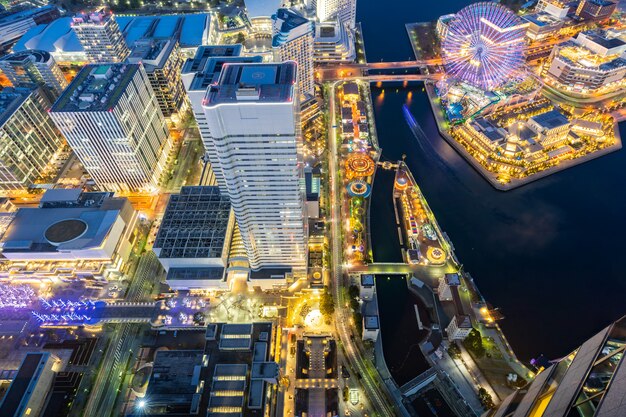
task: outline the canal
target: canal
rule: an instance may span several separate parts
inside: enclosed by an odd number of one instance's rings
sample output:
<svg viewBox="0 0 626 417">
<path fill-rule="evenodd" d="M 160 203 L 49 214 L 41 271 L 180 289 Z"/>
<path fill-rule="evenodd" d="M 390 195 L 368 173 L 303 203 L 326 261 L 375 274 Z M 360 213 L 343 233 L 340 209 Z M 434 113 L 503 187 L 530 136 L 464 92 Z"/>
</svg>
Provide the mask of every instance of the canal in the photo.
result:
<svg viewBox="0 0 626 417">
<path fill-rule="evenodd" d="M 457 256 L 474 278 L 487 300 L 501 309 L 506 318 L 500 324 L 518 356 L 525 361 L 542 353 L 555 358 L 567 353 L 588 337 L 626 312 L 626 275 L 621 259 L 626 250 L 626 151 L 622 150 L 541 180 L 513 191 L 497 192 L 471 168 L 439 135 L 422 84 L 415 84 L 404 88 L 400 85 L 385 85 L 384 90 L 371 86 L 377 129 L 384 160 L 398 160 L 406 153 L 406 161 L 440 223 L 455 245 Z M 406 60 L 412 54 L 404 26 L 406 22 L 431 20 L 442 14 L 456 11 L 465 5 L 464 1 L 429 3 L 427 8 L 416 0 L 399 0 L 388 7 L 381 7 L 379 2 L 359 1 L 358 20 L 362 22 L 368 61 Z M 400 258 L 395 230 L 392 196 L 393 177 L 379 170 L 373 192 L 371 214 L 372 241 L 375 262 L 395 262 Z M 395 334 L 401 326 L 403 311 L 391 312 L 384 306 L 395 303 L 393 292 L 383 291 L 379 296 L 382 314 L 398 314 L 393 318 L 381 316 L 383 340 L 385 334 Z M 418 142 L 410 131 L 402 112 L 406 103 L 428 137 L 427 143 Z M 621 124 L 620 134 L 626 138 L 626 124 Z"/>
</svg>

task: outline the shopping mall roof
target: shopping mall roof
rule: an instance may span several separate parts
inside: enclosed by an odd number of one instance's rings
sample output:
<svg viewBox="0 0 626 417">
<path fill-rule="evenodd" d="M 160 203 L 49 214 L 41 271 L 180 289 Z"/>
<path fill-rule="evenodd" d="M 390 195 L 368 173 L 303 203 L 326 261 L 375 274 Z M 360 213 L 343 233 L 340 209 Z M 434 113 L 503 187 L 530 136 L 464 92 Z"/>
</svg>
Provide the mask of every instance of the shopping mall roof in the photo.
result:
<svg viewBox="0 0 626 417">
<path fill-rule="evenodd" d="M 535 116 L 531 117 L 531 119 L 540 126 L 545 129 L 554 129 L 563 126 L 568 125 L 570 122 L 568 118 L 560 112 L 555 109 L 548 112 Z"/>
<path fill-rule="evenodd" d="M 146 393 L 152 407 L 162 404 L 172 407 L 183 403 L 193 409 L 200 402 L 200 394 L 197 393 L 204 354 L 203 350 L 165 350 L 156 352 L 152 371 Z"/>
</svg>

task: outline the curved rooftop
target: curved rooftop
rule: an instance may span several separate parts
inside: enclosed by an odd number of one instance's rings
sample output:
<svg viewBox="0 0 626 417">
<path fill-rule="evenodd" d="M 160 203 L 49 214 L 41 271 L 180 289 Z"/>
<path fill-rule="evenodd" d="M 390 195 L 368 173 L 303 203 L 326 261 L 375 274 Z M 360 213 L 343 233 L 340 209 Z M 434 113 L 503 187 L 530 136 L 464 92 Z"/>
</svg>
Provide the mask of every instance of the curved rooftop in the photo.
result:
<svg viewBox="0 0 626 417">
<path fill-rule="evenodd" d="M 24 51 L 18 52 L 1 57 L 0 61 L 23 61 L 28 58 L 33 60 L 35 62 L 44 63 L 49 61 L 51 57 L 50 53 L 40 50 L 28 50 Z"/>
<path fill-rule="evenodd" d="M 87 223 L 85 221 L 78 219 L 65 219 L 51 225 L 45 230 L 44 235 L 47 241 L 55 246 L 60 244 L 69 242 L 79 238 L 87 231 L 88 227 Z"/>
</svg>

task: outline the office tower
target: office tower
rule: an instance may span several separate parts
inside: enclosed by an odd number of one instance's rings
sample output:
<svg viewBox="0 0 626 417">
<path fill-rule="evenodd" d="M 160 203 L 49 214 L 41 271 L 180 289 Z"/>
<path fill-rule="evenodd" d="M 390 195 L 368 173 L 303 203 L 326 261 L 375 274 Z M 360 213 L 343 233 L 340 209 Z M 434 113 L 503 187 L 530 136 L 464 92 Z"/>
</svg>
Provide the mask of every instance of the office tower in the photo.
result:
<svg viewBox="0 0 626 417">
<path fill-rule="evenodd" d="M 301 96 L 301 101 L 314 95 L 313 41 L 314 39 L 314 27 L 313 22 L 288 9 L 281 8 L 272 16 L 273 26 L 273 34 L 272 45 L 275 62 L 294 61 L 297 63 L 297 69 L 298 89 Z"/>
<path fill-rule="evenodd" d="M 0 52 L 9 49 L 19 38 L 32 28 L 38 25 L 48 23 L 60 17 L 59 9 L 51 4 L 40 8 L 21 10 L 13 13 L 7 12 L 0 17 Z"/>
<path fill-rule="evenodd" d="M 171 146 L 170 138 L 165 119 L 159 107 L 146 73 L 142 66 L 137 64 L 105 64 L 99 65 L 86 65 L 52 107 L 50 114 L 85 168 L 102 190 L 113 191 L 133 191 L 154 192 L 159 184 Z"/>
<path fill-rule="evenodd" d="M 589 416 L 600 417 L 626 416 L 626 362 L 624 358 L 624 351 L 626 347 L 626 315 L 585 342 L 581 346 L 565 357 L 553 363 L 546 363 L 545 368 L 527 386 L 505 398 L 495 409 L 486 412 L 483 416 L 498 417 L 585 417 Z"/>
<path fill-rule="evenodd" d="M 63 147 L 64 142 L 63 138 L 51 119 L 47 111 L 49 103 L 38 87 L 34 89 L 22 87 L 18 88 L 6 88 L 0 92 L 0 190 L 18 190 L 27 188 L 38 179 L 44 176 L 56 174 L 51 163 L 55 158 L 56 153 Z"/>
<path fill-rule="evenodd" d="M 226 186 L 252 270 L 268 268 L 290 268 L 300 270 L 305 267 L 305 231 L 304 227 L 301 150 L 302 145 L 299 129 L 299 107 L 296 84 L 297 63 L 292 62 L 270 64 L 228 64 L 222 69 L 218 83 L 209 87 L 203 105 L 207 121 L 222 170 Z"/>
<path fill-rule="evenodd" d="M 48 52 L 37 50 L 29 50 L 12 54 L 0 58 L 0 69 L 15 87 L 41 86 L 51 93 L 54 98 L 58 97 L 67 86 L 68 84 L 55 60 Z"/>
<path fill-rule="evenodd" d="M 263 60 L 260 56 L 248 57 L 241 57 L 242 45 L 236 44 L 234 45 L 226 45 L 204 46 L 199 47 L 194 57 L 187 59 L 183 66 L 182 73 L 182 80 L 193 112 L 196 119 L 207 157 L 211 166 L 211 175 L 203 184 L 209 185 L 218 184 L 223 195 L 228 195 L 228 193 L 217 154 L 202 105 L 209 84 L 217 83 L 223 66 L 228 63 L 259 63 Z"/>
<path fill-rule="evenodd" d="M 122 33 L 112 14 L 103 10 L 99 10 L 88 14 L 77 14 L 73 19 L 72 27 L 85 50 L 86 56 L 91 63 L 114 63 L 123 62 L 130 53 Z"/>
<path fill-rule="evenodd" d="M 599 21 L 608 19 L 617 8 L 617 2 L 606 0 L 581 0 L 575 14 L 586 20 L 592 20 Z"/>
<path fill-rule="evenodd" d="M 338 17 L 341 23 L 346 24 L 351 29 L 355 29 L 356 15 L 356 0 L 317 0 L 316 7 L 316 15 L 320 22 L 324 22 L 336 17 Z"/>
<path fill-rule="evenodd" d="M 172 38 L 168 39 L 142 39 L 135 42 L 132 47 L 131 52 L 127 60 L 130 63 L 142 63 L 147 74 L 163 115 L 168 118 L 173 114 L 179 111 L 184 101 L 184 90 L 181 77 L 181 70 L 183 63 L 183 59 L 176 39 Z"/>
</svg>

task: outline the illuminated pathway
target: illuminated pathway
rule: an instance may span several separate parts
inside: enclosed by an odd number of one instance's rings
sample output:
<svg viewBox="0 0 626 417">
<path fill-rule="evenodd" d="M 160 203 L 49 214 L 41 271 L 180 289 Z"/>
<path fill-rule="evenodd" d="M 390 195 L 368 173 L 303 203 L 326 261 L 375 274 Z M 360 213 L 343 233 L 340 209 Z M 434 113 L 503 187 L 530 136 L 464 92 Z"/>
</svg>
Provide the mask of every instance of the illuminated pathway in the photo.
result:
<svg viewBox="0 0 626 417">
<path fill-rule="evenodd" d="M 336 310 L 334 321 L 341 341 L 344 345 L 347 357 L 352 366 L 362 375 L 361 381 L 365 389 L 367 397 L 378 414 L 385 416 L 396 416 L 400 414 L 396 407 L 389 402 L 389 397 L 386 388 L 378 374 L 372 375 L 369 371 L 362 354 L 351 337 L 347 324 L 349 320 L 350 313 L 346 312 L 342 289 L 343 285 L 341 229 L 340 200 L 340 180 L 338 176 L 339 169 L 337 144 L 336 125 L 335 89 L 339 81 L 330 85 L 329 110 L 329 142 L 330 146 L 329 165 L 331 188 L 331 216 L 332 284 Z"/>
</svg>

